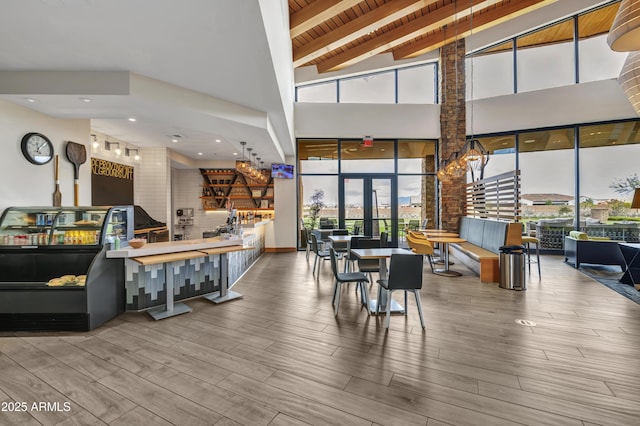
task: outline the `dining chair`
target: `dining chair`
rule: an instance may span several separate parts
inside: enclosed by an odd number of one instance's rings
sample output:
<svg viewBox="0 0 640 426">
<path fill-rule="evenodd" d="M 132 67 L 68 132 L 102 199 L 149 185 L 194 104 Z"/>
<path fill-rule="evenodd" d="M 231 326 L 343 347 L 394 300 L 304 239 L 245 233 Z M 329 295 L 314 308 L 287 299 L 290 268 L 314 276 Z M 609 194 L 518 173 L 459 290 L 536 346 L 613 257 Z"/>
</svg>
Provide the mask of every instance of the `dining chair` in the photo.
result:
<svg viewBox="0 0 640 426">
<path fill-rule="evenodd" d="M 421 224 L 421 229 L 427 229 L 427 227 L 429 219 L 427 218 L 423 219 L 423 220 Z"/>
<path fill-rule="evenodd" d="M 368 274 L 371 281 L 373 283 L 372 275 L 370 275 L 374 272 L 379 273 L 380 269 L 380 263 L 378 259 L 357 259 L 358 269 L 361 272 Z M 351 243 L 351 248 L 367 249 L 368 248 L 380 248 L 381 244 L 379 239 L 375 238 L 363 237 L 365 238 L 352 238 Z"/>
<path fill-rule="evenodd" d="M 390 315 L 392 295 L 393 291 L 401 290 L 404 291 L 404 304 L 405 316 L 408 312 L 407 297 L 407 292 L 413 292 L 415 297 L 420 320 L 422 328 L 425 329 L 425 325 L 423 315 L 419 291 L 422 287 L 423 281 L 423 256 L 414 254 L 393 254 L 390 261 L 388 278 L 378 280 L 378 304 L 376 307 L 376 312 L 380 313 L 380 307 L 379 303 L 383 290 L 387 292 L 385 328 L 388 328 L 390 324 Z"/>
<path fill-rule="evenodd" d="M 336 252 L 333 248 L 330 248 L 330 257 L 332 270 L 335 280 L 332 303 L 334 306 L 334 315 L 338 315 L 341 293 L 342 284 L 354 282 L 357 284 L 356 291 L 358 287 L 360 287 L 362 296 L 364 299 L 367 314 L 370 315 L 369 306 L 369 300 L 368 291 L 366 283 L 370 283 L 365 273 L 361 272 L 346 272 L 342 273 L 338 272 L 338 268 L 337 264 L 338 260 L 338 256 Z"/>
<path fill-rule="evenodd" d="M 323 248 L 319 248 L 319 244 L 316 236 L 313 232 L 311 235 L 312 244 L 312 249 L 315 255 L 313 269 L 312 274 L 315 274 L 316 267 L 319 263 L 321 259 L 325 260 L 329 258 L 330 254 L 329 250 Z M 320 269 L 318 265 L 318 270 Z"/>
<path fill-rule="evenodd" d="M 407 240 L 409 247 L 414 253 L 426 256 L 429 262 L 432 273 L 434 273 L 434 262 L 433 257 L 435 252 L 433 244 L 421 233 L 417 233 L 411 230 L 407 236 Z M 419 235 L 420 237 L 416 236 Z"/>
<path fill-rule="evenodd" d="M 388 238 L 388 232 L 384 231 L 380 233 L 380 247 L 388 247 L 389 243 Z"/>
</svg>

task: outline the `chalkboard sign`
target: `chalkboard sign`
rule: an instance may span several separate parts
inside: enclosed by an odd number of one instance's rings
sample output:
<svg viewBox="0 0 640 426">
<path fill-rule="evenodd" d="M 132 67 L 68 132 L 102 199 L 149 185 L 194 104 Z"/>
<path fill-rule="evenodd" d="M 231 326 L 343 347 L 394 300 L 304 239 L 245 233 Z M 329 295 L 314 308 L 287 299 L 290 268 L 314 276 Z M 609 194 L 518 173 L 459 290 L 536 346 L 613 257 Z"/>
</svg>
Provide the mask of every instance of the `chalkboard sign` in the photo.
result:
<svg viewBox="0 0 640 426">
<path fill-rule="evenodd" d="M 134 203 L 134 167 L 100 159 L 92 158 L 91 161 L 92 205 L 97 206 L 120 205 L 130 205 Z"/>
</svg>

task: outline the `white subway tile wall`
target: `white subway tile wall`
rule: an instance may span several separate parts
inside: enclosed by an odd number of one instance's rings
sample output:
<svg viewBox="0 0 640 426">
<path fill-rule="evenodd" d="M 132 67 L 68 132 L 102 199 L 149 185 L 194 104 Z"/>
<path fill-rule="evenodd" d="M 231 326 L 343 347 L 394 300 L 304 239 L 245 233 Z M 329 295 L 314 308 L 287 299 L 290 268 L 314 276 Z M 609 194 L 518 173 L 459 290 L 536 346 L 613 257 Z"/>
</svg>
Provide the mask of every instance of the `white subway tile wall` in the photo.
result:
<svg viewBox="0 0 640 426">
<path fill-rule="evenodd" d="M 202 238 L 202 233 L 206 231 L 212 231 L 218 226 L 226 223 L 227 215 L 227 211 L 204 212 L 201 201 L 199 197 L 202 195 L 203 179 L 199 170 L 172 169 L 173 183 L 173 198 L 172 203 L 174 207 L 172 214 L 174 227 L 174 234 L 186 234 L 186 238 L 193 239 Z M 193 208 L 194 212 L 194 222 L 193 226 L 187 226 L 183 228 L 175 225 L 177 222 L 176 209 Z"/>
</svg>

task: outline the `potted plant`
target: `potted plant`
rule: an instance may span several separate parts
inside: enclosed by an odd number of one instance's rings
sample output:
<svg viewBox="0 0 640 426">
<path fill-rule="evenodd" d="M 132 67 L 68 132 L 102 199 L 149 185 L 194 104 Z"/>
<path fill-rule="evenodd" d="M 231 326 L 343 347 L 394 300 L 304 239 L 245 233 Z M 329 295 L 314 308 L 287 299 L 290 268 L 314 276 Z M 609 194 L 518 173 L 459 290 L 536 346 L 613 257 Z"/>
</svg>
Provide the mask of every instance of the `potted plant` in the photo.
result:
<svg viewBox="0 0 640 426">
<path fill-rule="evenodd" d="M 317 221 L 319 217 L 321 211 L 325 206 L 323 201 L 324 195 L 324 191 L 320 189 L 315 189 L 313 193 L 310 198 L 311 202 L 309 209 L 309 213 L 310 225 L 311 229 L 315 229 Z"/>
</svg>

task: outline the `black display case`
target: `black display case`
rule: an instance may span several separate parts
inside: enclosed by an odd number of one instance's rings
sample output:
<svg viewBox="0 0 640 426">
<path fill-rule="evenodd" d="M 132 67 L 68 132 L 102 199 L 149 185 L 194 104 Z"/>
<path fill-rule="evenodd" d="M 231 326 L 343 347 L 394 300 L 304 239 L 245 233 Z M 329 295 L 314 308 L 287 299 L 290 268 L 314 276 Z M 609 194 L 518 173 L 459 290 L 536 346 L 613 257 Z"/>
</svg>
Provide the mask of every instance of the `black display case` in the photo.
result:
<svg viewBox="0 0 640 426">
<path fill-rule="evenodd" d="M 34 330 L 89 330 L 95 328 L 124 311 L 124 268 L 120 260 L 106 258 L 106 251 L 113 247 L 126 246 L 134 233 L 133 206 L 85 207 L 11 207 L 6 209 L 0 219 L 0 313 L 0 330 L 7 331 Z"/>
</svg>

